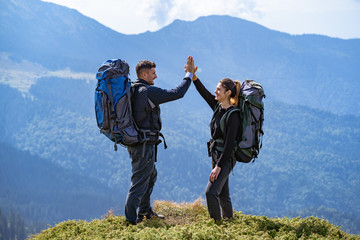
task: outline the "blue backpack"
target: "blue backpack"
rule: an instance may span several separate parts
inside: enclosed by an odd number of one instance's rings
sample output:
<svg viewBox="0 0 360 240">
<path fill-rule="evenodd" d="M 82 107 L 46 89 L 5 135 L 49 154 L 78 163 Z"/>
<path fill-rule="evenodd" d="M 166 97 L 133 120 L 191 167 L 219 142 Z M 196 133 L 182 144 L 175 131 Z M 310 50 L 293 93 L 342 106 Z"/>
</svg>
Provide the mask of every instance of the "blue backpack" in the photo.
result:
<svg viewBox="0 0 360 240">
<path fill-rule="evenodd" d="M 139 142 L 137 127 L 133 119 L 131 103 L 131 82 L 129 78 L 129 65 L 124 60 L 118 59 L 108 60 L 102 64 L 96 75 L 96 79 L 98 80 L 95 92 L 95 111 L 97 123 L 101 133 L 114 142 L 114 149 L 117 150 L 117 144 L 127 145 L 131 145 Z"/>
</svg>

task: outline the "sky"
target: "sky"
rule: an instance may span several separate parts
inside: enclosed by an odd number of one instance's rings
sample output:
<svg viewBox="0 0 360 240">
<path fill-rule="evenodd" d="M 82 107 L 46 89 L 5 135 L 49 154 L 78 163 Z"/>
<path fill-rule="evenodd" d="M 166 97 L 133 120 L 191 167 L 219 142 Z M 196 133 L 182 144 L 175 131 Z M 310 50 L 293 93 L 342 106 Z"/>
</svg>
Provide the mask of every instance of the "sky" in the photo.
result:
<svg viewBox="0 0 360 240">
<path fill-rule="evenodd" d="M 96 20 L 104 25 L 124 34 L 137 34 L 149 31 L 156 31 L 168 25 L 177 19 L 188 21 L 195 21 L 199 16 L 218 15 L 227 15 L 244 19 L 255 22 L 273 30 L 294 34 L 318 34 L 345 39 L 356 38 L 360 38 L 360 0 L 106 0 L 105 0 L 43 0 L 61 5 L 78 10 L 81 13 Z"/>
</svg>

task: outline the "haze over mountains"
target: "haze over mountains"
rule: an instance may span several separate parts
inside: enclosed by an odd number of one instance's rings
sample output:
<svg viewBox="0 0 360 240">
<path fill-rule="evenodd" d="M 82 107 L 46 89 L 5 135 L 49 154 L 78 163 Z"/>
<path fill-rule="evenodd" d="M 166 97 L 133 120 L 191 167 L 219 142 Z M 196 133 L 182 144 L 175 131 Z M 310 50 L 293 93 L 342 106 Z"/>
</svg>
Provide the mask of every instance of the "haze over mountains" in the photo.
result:
<svg viewBox="0 0 360 240">
<path fill-rule="evenodd" d="M 257 24 L 240 19 L 222 16 L 202 17 L 193 22 L 176 21 L 161 30 L 137 35 L 125 35 L 115 32 L 93 20 L 82 15 L 76 11 L 53 4 L 34 0 L 16 0 L 12 1 L 2 1 L 1 31 L 1 52 L 9 52 L 23 60 L 39 63 L 50 70 L 58 70 L 69 66 L 72 71 L 91 72 L 101 64 L 103 59 L 120 57 L 126 59 L 133 69 L 139 59 L 146 58 L 152 59 L 158 63 L 159 79 L 167 79 L 167 81 L 177 81 L 176 75 L 183 70 L 184 58 L 189 54 L 193 55 L 202 72 L 198 75 L 214 83 L 224 76 L 242 79 L 253 78 L 263 82 L 269 95 L 282 101 L 294 104 L 300 104 L 330 111 L 335 113 L 359 115 L 360 107 L 356 100 L 348 99 L 344 94 L 352 89 L 352 95 L 359 95 L 359 83 L 355 79 L 360 75 L 358 65 L 360 56 L 359 39 L 344 40 L 316 35 L 307 35 L 295 36 L 270 30 Z M 212 71 L 217 64 L 217 71 Z"/>
<path fill-rule="evenodd" d="M 321 207 L 332 210 L 339 215 L 352 214 L 359 217 L 360 201 L 360 104 L 358 100 L 360 85 L 360 39 L 344 40 L 317 35 L 307 35 L 295 36 L 271 30 L 257 24 L 240 19 L 226 16 L 214 16 L 202 17 L 193 22 L 177 21 L 158 31 L 134 35 L 120 34 L 73 10 L 37 0 L 0 0 L 0 23 L 0 140 L 2 147 L 1 164 L 9 160 L 7 146 L 11 146 L 17 159 L 11 158 L 14 163 L 6 165 L 9 173 L 19 166 L 14 162 L 24 161 L 24 155 L 31 154 L 40 161 L 50 161 L 59 172 L 68 171 L 77 173 L 55 178 L 61 189 L 67 178 L 70 182 L 79 182 L 78 189 L 89 189 L 81 194 L 103 200 L 104 205 L 97 204 L 89 210 L 88 218 L 97 217 L 111 207 L 121 212 L 130 181 L 130 161 L 124 148 L 114 153 L 111 143 L 99 134 L 94 116 L 93 99 L 96 72 L 101 63 L 110 58 L 123 58 L 130 64 L 132 81 L 136 78 L 134 67 L 140 59 L 150 59 L 157 63 L 157 85 L 164 88 L 176 87 L 184 75 L 183 68 L 187 56 L 192 55 L 199 67 L 198 76 L 212 92 L 220 78 L 227 77 L 242 80 L 246 78 L 254 79 L 263 84 L 267 97 L 265 101 L 265 129 L 264 144 L 258 160 L 253 164 L 238 164 L 230 178 L 231 192 L 235 208 L 246 213 L 274 216 L 293 214 L 310 208 L 317 209 Z M 178 201 L 192 201 L 203 194 L 210 169 L 210 161 L 206 155 L 206 142 L 209 137 L 208 124 L 212 113 L 192 85 L 184 98 L 178 101 L 161 106 L 163 115 L 163 130 L 170 149 L 164 150 L 160 146 L 158 163 L 159 177 L 154 192 L 154 198 Z M 31 172 L 23 168 L 23 176 L 7 174 L 2 177 L 0 193 L 0 208 L 23 210 L 27 208 L 40 209 L 40 205 L 16 199 L 23 190 L 10 179 L 34 179 L 31 174 L 41 175 L 32 168 Z M 38 216 L 37 221 L 57 221 L 76 216 L 68 214 L 71 205 L 71 200 L 58 212 L 61 216 L 48 215 Z M 53 191 L 49 202 L 43 201 L 43 207 L 51 211 L 57 191 Z M 92 186 L 87 186 L 87 181 L 79 181 L 79 176 L 86 176 Z M 49 197 L 49 192 L 38 191 L 38 196 Z M 99 196 L 93 195 L 96 189 L 104 189 Z M 82 209 L 78 217 L 85 217 Z M 73 188 L 67 194 L 76 193 Z M 341 216 L 336 221 L 342 221 Z"/>
</svg>

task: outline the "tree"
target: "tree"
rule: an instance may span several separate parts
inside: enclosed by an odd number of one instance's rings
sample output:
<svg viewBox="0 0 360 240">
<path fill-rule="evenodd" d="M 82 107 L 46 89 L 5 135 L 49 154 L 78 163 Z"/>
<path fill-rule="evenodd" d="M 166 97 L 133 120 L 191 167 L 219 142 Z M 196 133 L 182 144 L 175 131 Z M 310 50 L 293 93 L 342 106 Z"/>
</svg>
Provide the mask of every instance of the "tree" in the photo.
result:
<svg viewBox="0 0 360 240">
<path fill-rule="evenodd" d="M 2 212 L 0 208 L 0 240 L 5 240 L 9 239 L 8 226 L 7 220 L 5 215 Z"/>
<path fill-rule="evenodd" d="M 21 239 L 19 240 L 25 239 L 26 239 L 25 220 L 21 218 L 21 217 L 19 213 L 18 213 L 15 220 L 15 233 L 16 239 Z"/>
<path fill-rule="evenodd" d="M 15 239 L 15 217 L 14 213 L 12 209 L 10 209 L 9 220 L 8 225 L 9 239 L 11 240 Z"/>
<path fill-rule="evenodd" d="M 6 215 L 4 215 L 0 208 L 0 240 L 21 240 L 26 239 L 27 235 L 25 223 L 24 219 L 21 217 L 19 213 L 15 216 L 15 215 L 12 209 L 10 209 L 9 220 L 8 222 Z"/>
</svg>

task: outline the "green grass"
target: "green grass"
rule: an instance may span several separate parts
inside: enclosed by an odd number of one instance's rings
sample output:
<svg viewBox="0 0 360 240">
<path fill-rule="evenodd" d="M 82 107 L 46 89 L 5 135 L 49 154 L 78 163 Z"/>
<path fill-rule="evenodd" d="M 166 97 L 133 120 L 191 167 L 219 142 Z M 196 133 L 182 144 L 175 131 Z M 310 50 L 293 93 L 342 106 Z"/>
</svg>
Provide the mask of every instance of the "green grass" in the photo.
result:
<svg viewBox="0 0 360 240">
<path fill-rule="evenodd" d="M 166 216 L 166 220 L 154 219 L 146 220 L 135 226 L 124 226 L 125 217 L 121 216 L 115 216 L 110 212 L 104 219 L 87 222 L 82 220 L 73 220 L 62 222 L 53 227 L 49 228 L 36 235 L 32 238 L 38 240 L 53 239 L 163 239 L 227 239 L 231 240 L 236 239 L 343 239 L 360 239 L 360 236 L 352 235 L 345 233 L 338 227 L 331 224 L 327 221 L 315 217 L 305 218 L 270 218 L 263 216 L 259 216 L 245 215 L 240 212 L 234 212 L 234 218 L 228 221 L 222 221 L 215 223 L 208 215 L 207 210 L 200 199 L 192 203 L 185 203 L 179 204 L 166 201 L 156 201 L 154 205 L 154 210 Z"/>
</svg>

